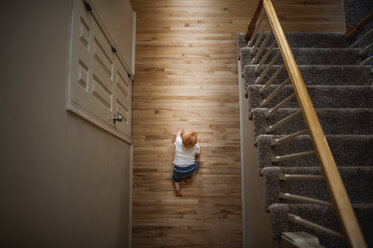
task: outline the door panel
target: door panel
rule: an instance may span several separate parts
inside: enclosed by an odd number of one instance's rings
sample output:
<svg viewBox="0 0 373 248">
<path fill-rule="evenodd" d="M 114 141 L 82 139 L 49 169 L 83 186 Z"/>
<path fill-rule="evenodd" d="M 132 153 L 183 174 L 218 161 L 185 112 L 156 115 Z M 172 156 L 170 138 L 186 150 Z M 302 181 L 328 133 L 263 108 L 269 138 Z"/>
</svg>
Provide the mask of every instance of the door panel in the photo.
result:
<svg viewBox="0 0 373 248">
<path fill-rule="evenodd" d="M 104 30 L 97 21 L 92 12 L 86 11 L 82 0 L 75 0 L 74 4 L 72 32 L 71 55 L 71 73 L 68 103 L 68 109 L 76 113 L 109 132 L 131 143 L 131 87 L 132 81 L 120 60 L 116 51 L 112 47 L 103 30 Z M 114 115 L 119 115 L 123 117 L 123 121 L 114 123 L 113 118 Z"/>
</svg>

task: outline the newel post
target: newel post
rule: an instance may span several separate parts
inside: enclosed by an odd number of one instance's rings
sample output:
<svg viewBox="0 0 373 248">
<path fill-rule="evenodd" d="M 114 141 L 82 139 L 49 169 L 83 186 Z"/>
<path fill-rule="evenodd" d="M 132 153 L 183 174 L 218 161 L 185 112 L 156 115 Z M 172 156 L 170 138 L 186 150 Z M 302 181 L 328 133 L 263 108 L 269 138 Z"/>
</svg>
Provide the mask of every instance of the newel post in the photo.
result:
<svg viewBox="0 0 373 248">
<path fill-rule="evenodd" d="M 254 32 L 257 21 L 259 17 L 259 15 L 263 6 L 263 0 L 259 0 L 259 2 L 256 9 L 254 14 L 249 25 L 248 26 L 247 31 L 245 35 L 245 40 L 248 41 L 250 40 Z"/>
</svg>

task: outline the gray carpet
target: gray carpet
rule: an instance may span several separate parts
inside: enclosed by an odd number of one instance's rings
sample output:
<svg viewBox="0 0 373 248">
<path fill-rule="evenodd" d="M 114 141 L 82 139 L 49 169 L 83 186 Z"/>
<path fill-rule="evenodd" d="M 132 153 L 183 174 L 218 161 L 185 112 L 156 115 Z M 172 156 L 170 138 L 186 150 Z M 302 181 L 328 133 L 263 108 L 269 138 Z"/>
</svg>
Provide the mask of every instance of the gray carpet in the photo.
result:
<svg viewBox="0 0 373 248">
<path fill-rule="evenodd" d="M 325 134 L 333 134 L 337 135 L 342 134 L 373 134 L 373 108 L 321 108 L 315 109 Z M 265 117 L 265 113 L 269 110 L 266 108 L 252 108 L 251 113 L 252 111 L 254 122 L 254 133 L 255 139 L 259 134 L 264 134 L 267 127 L 276 123 L 286 117 L 298 111 L 300 109 L 290 108 L 283 108 L 278 110 L 276 114 L 268 118 Z M 298 114 L 293 120 L 274 130 L 269 134 L 290 134 L 302 130 L 306 127 L 302 116 Z"/>
<path fill-rule="evenodd" d="M 327 33 L 319 32 L 307 33 L 291 32 L 286 33 L 286 38 L 288 42 L 292 48 L 299 47 L 307 47 L 330 48 L 343 48 L 348 46 L 350 44 L 344 39 L 344 35 L 342 33 L 334 32 Z M 240 48 L 247 46 L 247 43 L 244 38 L 244 34 L 240 33 L 237 37 L 237 41 Z M 269 47 L 272 43 L 274 39 L 274 37 L 272 34 L 267 43 L 265 47 Z M 267 33 L 264 33 L 261 40 L 263 42 L 266 37 Z"/>
<path fill-rule="evenodd" d="M 265 135 L 259 135 L 256 140 L 256 144 L 258 148 L 258 172 L 261 173 L 262 169 L 270 166 L 289 167 L 310 167 L 319 166 L 316 156 L 314 155 L 273 163 L 271 161 L 271 156 L 278 156 L 310 150 L 314 150 L 309 135 L 302 135 L 288 141 L 275 146 L 271 146 L 271 141 L 276 137 L 278 138 L 283 136 Z M 338 166 L 373 166 L 373 135 L 327 135 L 326 137 L 335 160 Z"/>
<path fill-rule="evenodd" d="M 345 9 L 346 23 L 346 30 L 347 30 L 352 27 L 355 23 L 361 22 L 366 16 L 372 12 L 373 12 L 373 1 L 369 0 L 344 0 Z M 373 35 L 372 35 L 358 45 L 360 47 L 365 47 L 372 43 L 373 41 Z M 371 22 L 364 28 L 365 32 L 364 32 L 358 36 L 357 36 L 355 40 L 359 39 L 366 32 L 369 30 L 373 29 L 373 22 Z M 368 56 L 372 56 L 373 54 L 373 50 L 371 50 L 368 54 Z M 369 62 L 372 66 L 373 62 L 373 61 Z"/>
<path fill-rule="evenodd" d="M 305 196 L 327 201 L 330 201 L 329 194 L 324 180 L 290 180 L 280 181 L 279 176 L 281 173 L 286 174 L 292 174 L 321 175 L 320 167 L 290 167 L 288 168 L 272 166 L 266 168 L 262 171 L 265 183 L 265 207 L 268 208 L 274 203 L 295 203 L 295 202 L 282 199 L 279 198 L 279 193 L 282 192 Z M 373 166 L 356 166 L 352 167 L 346 166 L 348 167 L 339 167 L 339 171 L 350 199 L 352 203 L 373 203 L 373 180 L 371 180 L 373 176 Z"/>
<path fill-rule="evenodd" d="M 348 43 L 344 38 L 342 33 L 318 33 L 320 32 L 309 33 L 287 32 L 286 37 L 288 42 L 291 46 L 293 48 L 299 47 L 303 48 L 308 47 L 331 48 L 331 47 L 336 48 L 348 47 Z M 239 53 L 239 49 L 248 45 L 244 38 L 244 34 L 240 33 L 237 38 L 238 55 Z M 274 39 L 274 35 L 271 35 L 266 44 L 266 47 L 269 47 L 272 43 Z M 265 39 L 267 33 L 264 33 L 261 42 Z M 275 47 L 278 45 L 276 43 Z"/>
<path fill-rule="evenodd" d="M 373 85 L 373 80 L 371 66 L 345 65 L 298 65 L 301 74 L 306 85 Z M 256 65 L 244 65 L 243 72 L 244 80 L 246 84 L 254 84 L 259 74 L 263 69 L 260 70 L 259 73 L 255 73 L 255 71 L 258 66 Z M 283 70 L 274 81 L 273 84 L 276 85 L 281 84 L 284 80 L 288 78 L 287 70 Z M 280 66 L 276 65 L 271 68 L 268 73 L 263 79 L 263 82 L 267 82 L 274 73 L 274 72 L 278 70 Z"/>
<path fill-rule="evenodd" d="M 349 43 L 343 37 L 342 33 L 287 33 L 286 36 L 296 60 L 326 137 L 358 219 L 369 246 L 373 246 L 372 234 L 373 220 L 373 85 L 372 66 L 359 66 L 360 61 L 365 58 L 359 55 L 359 49 L 348 49 Z M 275 239 L 280 238 L 280 233 L 286 231 L 305 231 L 315 235 L 319 238 L 321 244 L 327 247 L 346 247 L 345 242 L 338 238 L 312 230 L 301 225 L 288 221 L 288 213 L 295 214 L 340 232 L 340 227 L 333 208 L 311 204 L 286 200 L 279 197 L 280 192 L 289 193 L 330 201 L 330 197 L 325 182 L 321 180 L 292 180 L 284 181 L 279 179 L 280 174 L 304 174 L 321 175 L 321 170 L 315 154 L 299 158 L 295 158 L 273 163 L 273 157 L 306 151 L 313 149 L 309 135 L 304 134 L 275 146 L 271 144 L 273 140 L 306 128 L 301 114 L 282 126 L 272 131 L 266 131 L 267 127 L 298 111 L 299 107 L 295 98 L 291 100 L 273 115 L 269 117 L 264 116 L 268 111 L 294 92 L 290 82 L 274 97 L 264 105 L 260 105 L 288 76 L 286 70 L 282 71 L 269 87 L 261 92 L 265 84 L 277 70 L 283 62 L 279 59 L 264 78 L 262 82 L 257 83 L 257 79 L 277 52 L 279 48 L 274 48 L 265 62 L 263 67 L 256 73 L 258 65 L 252 64 L 253 58 L 250 54 L 251 50 L 243 38 L 243 34 L 239 34 L 237 40 L 237 56 L 240 60 L 242 68 L 242 73 L 248 98 L 250 117 L 254 123 L 254 138 L 258 153 L 258 174 L 264 177 L 265 211 L 269 211 L 272 219 L 273 235 Z M 270 47 L 272 36 L 266 46 Z M 265 55 L 266 47 L 259 58 Z"/>
<path fill-rule="evenodd" d="M 344 65 L 357 64 L 361 62 L 361 58 L 359 56 L 359 49 L 355 48 L 292 48 L 293 55 L 298 65 Z M 252 49 L 253 48 L 245 47 L 240 49 L 240 53 L 241 63 L 245 65 L 250 64 L 253 58 L 250 54 Z M 269 64 L 269 63 L 279 50 L 278 48 L 273 48 L 269 56 L 264 64 Z M 274 63 L 277 65 L 283 64 L 282 58 L 280 58 Z M 263 57 L 267 49 L 265 48 L 259 57 L 259 61 Z"/>
<path fill-rule="evenodd" d="M 361 107 L 369 108 L 373 108 L 373 88 L 370 86 L 342 85 L 312 85 L 307 87 L 308 92 L 315 108 L 363 108 Z M 249 94 L 249 103 L 252 108 L 256 108 L 260 107 L 260 103 L 270 95 L 279 85 L 272 85 L 267 88 L 261 93 L 260 92 L 264 85 L 248 85 L 247 90 Z M 265 106 L 270 108 L 275 106 L 288 96 L 294 93 L 291 84 L 286 86 L 275 96 L 268 101 L 265 102 Z M 294 97 L 286 106 L 290 108 L 295 108 L 299 105 Z"/>
<path fill-rule="evenodd" d="M 273 222 L 273 237 L 276 239 L 280 238 L 280 233 L 284 231 L 304 231 L 312 234 L 318 237 L 322 245 L 326 247 L 336 247 L 340 248 L 344 247 L 348 247 L 343 240 L 330 235 L 307 228 L 301 225 L 290 222 L 286 219 L 289 213 L 299 215 L 306 219 L 329 228 L 341 232 L 340 229 L 337 217 L 333 208 L 326 207 L 312 204 L 272 204 L 270 208 L 270 215 Z M 360 226 L 363 232 L 364 237 L 368 244 L 372 244 L 373 240 L 371 223 L 373 223 L 373 204 L 353 204 L 355 214 L 360 223 Z"/>
</svg>

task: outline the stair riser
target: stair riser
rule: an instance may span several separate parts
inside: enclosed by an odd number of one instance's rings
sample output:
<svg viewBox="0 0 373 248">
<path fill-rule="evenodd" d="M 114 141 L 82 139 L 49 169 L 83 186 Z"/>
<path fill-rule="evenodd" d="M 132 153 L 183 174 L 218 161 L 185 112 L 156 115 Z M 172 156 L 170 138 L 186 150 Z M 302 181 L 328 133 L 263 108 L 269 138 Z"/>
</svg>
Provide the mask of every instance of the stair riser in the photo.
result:
<svg viewBox="0 0 373 248">
<path fill-rule="evenodd" d="M 313 47 L 326 48 L 330 47 L 341 48 L 348 47 L 348 43 L 345 39 L 343 33 L 326 33 L 318 32 L 312 33 L 286 32 L 285 35 L 290 47 Z M 245 41 L 243 32 L 237 35 L 237 39 L 239 42 L 239 48 L 247 46 L 248 42 Z M 272 43 L 274 39 L 273 34 L 269 39 L 266 46 L 269 47 Z M 268 33 L 264 33 L 261 40 L 262 41 L 258 44 L 262 44 Z"/>
<path fill-rule="evenodd" d="M 292 50 L 295 60 L 298 65 L 331 65 L 329 64 L 338 65 L 352 65 L 360 63 L 359 50 L 357 49 L 329 49 L 325 48 L 323 49 L 301 48 L 293 48 Z M 240 52 L 241 62 L 242 66 L 246 65 L 250 65 L 252 62 L 253 56 L 250 55 L 252 48 L 241 48 Z M 264 64 L 269 64 L 271 60 L 278 52 L 278 48 L 272 50 L 269 56 Z M 283 63 L 282 56 L 274 63 L 277 65 L 282 65 Z M 259 57 L 259 61 L 264 55 L 267 49 L 264 49 L 262 53 Z"/>
<path fill-rule="evenodd" d="M 329 66 L 307 65 L 301 65 L 299 69 L 305 84 L 308 85 L 373 85 L 373 79 L 371 71 L 373 67 L 367 66 Z M 261 69 L 259 73 L 255 73 L 257 66 L 255 65 L 246 65 L 243 71 L 245 86 L 254 84 L 261 73 L 265 68 Z M 288 73 L 284 69 L 272 83 L 274 85 L 278 85 L 285 81 L 288 77 Z M 268 73 L 260 84 L 265 84 L 278 69 L 281 66 L 277 65 L 271 68 Z"/>
<path fill-rule="evenodd" d="M 360 108 L 362 107 L 373 108 L 373 86 L 359 86 L 361 87 L 347 86 L 308 86 L 307 89 L 313 104 L 315 108 Z M 267 98 L 278 86 L 269 86 L 261 95 L 260 90 L 264 87 L 260 85 L 249 85 L 247 89 L 249 98 L 249 108 L 258 108 L 263 100 Z M 264 106 L 268 108 L 274 107 L 294 92 L 292 85 L 287 85 L 271 100 Z M 299 106 L 295 97 L 283 107 L 296 108 Z"/>
<path fill-rule="evenodd" d="M 258 169 L 259 173 L 263 169 L 270 166 L 287 167 L 318 167 L 320 166 L 315 155 L 308 156 L 300 158 L 277 162 L 272 163 L 271 158 L 273 156 L 279 156 L 288 154 L 302 152 L 310 150 L 314 150 L 312 143 L 309 136 L 304 135 L 296 137 L 290 140 L 275 146 L 271 146 L 271 142 L 274 136 L 270 135 L 259 135 L 256 141 L 256 144 L 258 148 Z M 339 166 L 373 166 L 373 135 L 354 135 L 346 136 L 326 136 L 327 140 L 336 163 Z"/>
<path fill-rule="evenodd" d="M 315 109 L 325 134 L 373 134 L 373 109 Z M 252 112 L 254 123 L 254 138 L 261 134 L 266 134 L 265 129 L 271 125 L 273 125 L 284 118 L 297 111 L 297 109 L 281 109 L 271 117 L 266 118 L 264 114 L 269 109 L 255 108 Z M 290 134 L 305 129 L 305 124 L 301 113 L 292 120 L 268 134 Z"/>
<path fill-rule="evenodd" d="M 305 174 L 320 175 L 321 171 L 320 168 L 309 168 L 305 167 L 299 168 L 283 168 L 280 170 L 274 167 L 263 169 L 265 198 L 265 207 L 266 209 L 271 205 L 275 203 L 303 203 L 301 202 L 282 199 L 278 196 L 280 192 L 293 194 L 322 200 L 331 202 L 325 181 L 321 180 L 296 180 L 280 181 L 279 178 L 280 173 L 299 174 Z M 339 170 L 347 192 L 352 203 L 373 203 L 373 182 L 371 179 L 373 176 L 373 169 L 370 167 L 341 167 Z"/>
<path fill-rule="evenodd" d="M 280 239 L 281 233 L 283 231 L 305 231 L 319 238 L 320 244 L 329 248 L 339 248 L 348 247 L 344 240 L 306 227 L 302 225 L 293 223 L 288 221 L 288 214 L 294 214 L 318 224 L 339 232 L 342 233 L 340 229 L 338 219 L 333 208 L 324 207 L 307 204 L 295 206 L 286 204 L 277 204 L 272 206 L 270 212 L 272 223 L 273 237 L 276 239 Z M 367 205 L 358 204 L 353 206 L 357 218 L 363 231 L 363 234 L 368 244 L 373 243 L 373 238 L 371 234 L 371 226 L 373 223 L 373 207 L 371 204 Z"/>
<path fill-rule="evenodd" d="M 237 36 L 237 56 L 239 59 L 240 55 L 240 49 L 247 46 L 248 43 L 246 42 L 244 38 L 244 34 L 243 33 L 239 33 Z"/>
</svg>

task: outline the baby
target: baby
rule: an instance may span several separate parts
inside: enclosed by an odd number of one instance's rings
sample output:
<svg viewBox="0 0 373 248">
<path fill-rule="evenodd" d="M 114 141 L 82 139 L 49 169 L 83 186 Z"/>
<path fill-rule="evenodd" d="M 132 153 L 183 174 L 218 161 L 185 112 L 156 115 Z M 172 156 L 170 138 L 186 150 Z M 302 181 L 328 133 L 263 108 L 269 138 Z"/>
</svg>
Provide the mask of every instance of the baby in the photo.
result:
<svg viewBox="0 0 373 248">
<path fill-rule="evenodd" d="M 184 132 L 183 128 L 178 127 L 177 130 L 175 144 L 175 155 L 173 163 L 174 163 L 174 167 L 173 171 L 172 180 L 175 186 L 176 196 L 182 196 L 180 187 L 180 183 L 183 179 L 188 183 L 191 179 L 193 175 L 198 169 L 200 165 L 196 161 L 195 156 L 200 154 L 200 148 L 197 142 L 197 134 L 192 130 L 187 130 Z"/>
</svg>

